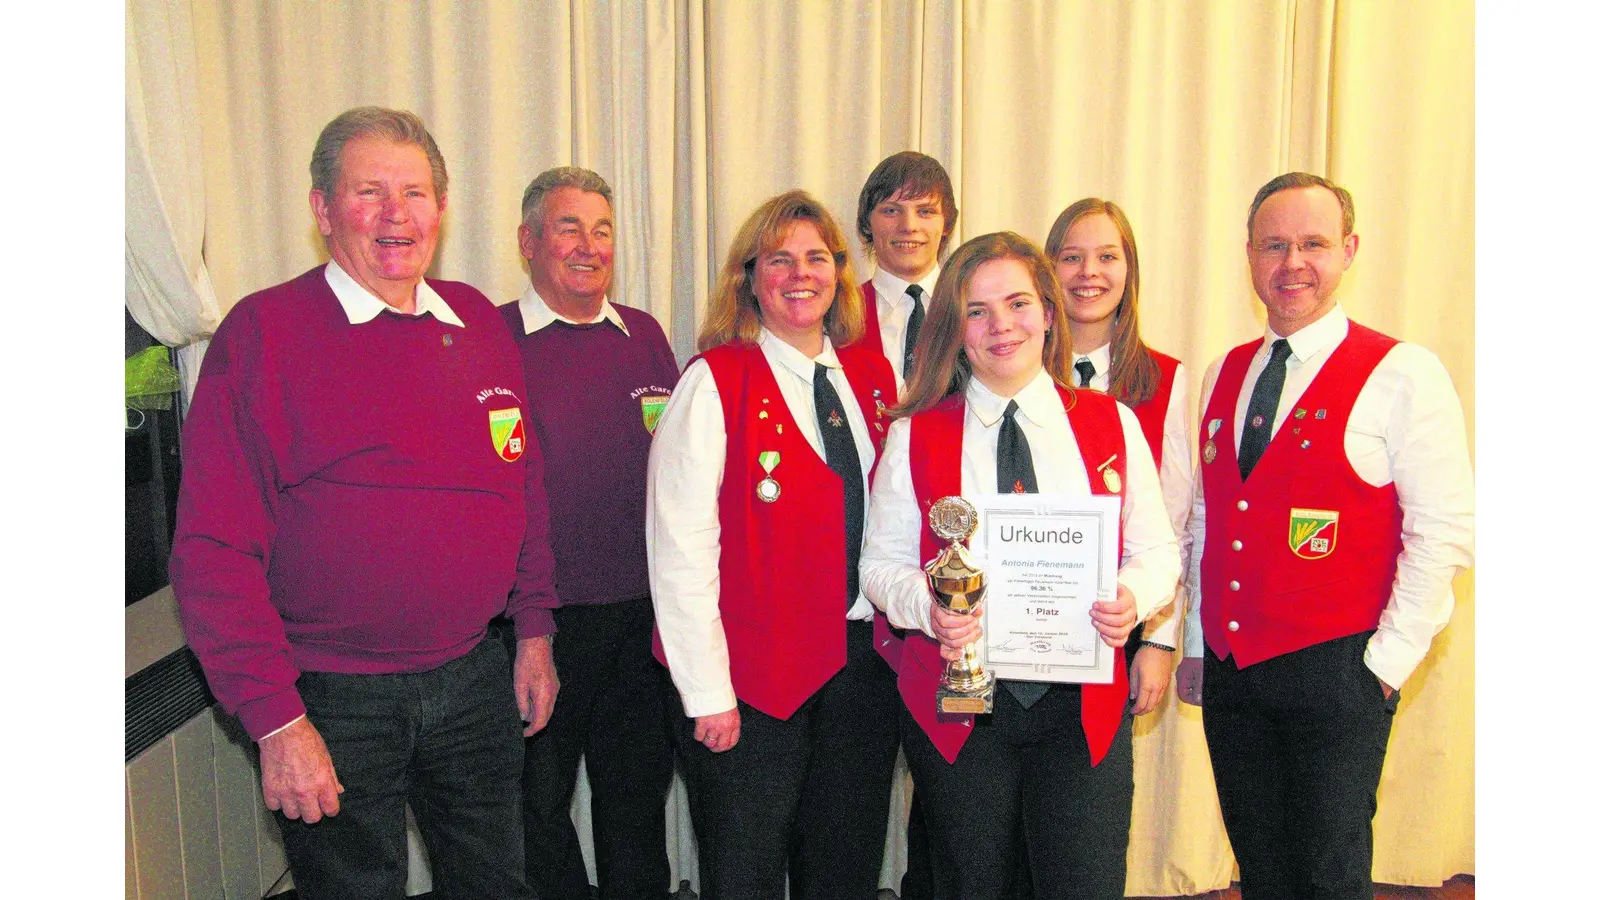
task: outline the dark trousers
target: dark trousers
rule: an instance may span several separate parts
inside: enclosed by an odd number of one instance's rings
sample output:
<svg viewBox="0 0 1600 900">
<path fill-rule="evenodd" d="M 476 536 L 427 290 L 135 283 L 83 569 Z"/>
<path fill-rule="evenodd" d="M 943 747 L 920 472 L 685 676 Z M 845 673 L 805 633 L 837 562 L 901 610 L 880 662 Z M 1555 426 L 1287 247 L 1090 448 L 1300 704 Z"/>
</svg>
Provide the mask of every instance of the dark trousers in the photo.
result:
<svg viewBox="0 0 1600 900">
<path fill-rule="evenodd" d="M 1123 898 L 1133 786 L 1130 716 L 1124 716 L 1106 757 L 1092 767 L 1080 717 L 1081 692 L 1075 687 L 1055 686 L 1032 707 L 1024 710 L 1002 684 L 996 689 L 994 713 L 978 717 L 954 764 L 948 763 L 902 706 L 904 748 L 929 825 L 930 852 L 938 861 L 937 895 L 948 900 L 996 900 L 1007 895 L 1019 845 L 1025 846 L 1031 864 L 1033 893 L 1037 898 Z"/>
<path fill-rule="evenodd" d="M 527 740 L 522 779 L 527 878 L 541 900 L 589 900 L 590 885 L 571 811 L 580 758 L 585 759 L 592 796 L 592 824 L 600 900 L 662 900 L 668 895 L 670 875 L 665 843 L 665 798 L 672 776 L 671 723 L 667 713 L 665 669 L 652 657 L 653 610 L 649 596 L 612 604 L 561 608 L 555 611 L 554 659 L 561 686 L 552 716 L 546 728 Z"/>
<path fill-rule="evenodd" d="M 1379 681 L 1362 661 L 1370 631 L 1311 646 L 1239 669 L 1232 658 L 1220 661 L 1208 648 L 1205 655 L 1203 721 L 1224 823 L 1239 864 L 1242 896 L 1248 900 L 1295 900 L 1299 898 L 1372 898 L 1372 819 L 1398 692 L 1386 701 Z"/>
<path fill-rule="evenodd" d="M 907 868 L 902 878 L 899 892 L 901 900 L 931 900 L 940 894 L 935 890 L 937 861 L 933 858 L 930 850 L 926 817 L 922 807 L 921 795 L 916 789 L 913 776 L 913 790 L 907 825 Z M 918 727 L 912 722 L 912 727 Z"/>
<path fill-rule="evenodd" d="M 740 701 L 741 733 L 738 745 L 724 753 L 712 753 L 693 739 L 694 720 L 680 718 L 680 753 L 699 850 L 701 897 L 705 900 L 784 900 L 786 867 L 793 900 L 870 900 L 875 897 L 881 868 L 898 736 L 896 710 L 900 706 L 895 676 L 873 649 L 871 623 L 849 623 L 847 665 L 786 721 L 773 718 Z"/>
<path fill-rule="evenodd" d="M 310 721 L 322 734 L 342 786 L 341 812 L 311 825 L 276 814 L 298 894 L 306 899 L 403 898 L 407 871 L 405 808 L 409 802 L 430 856 L 434 895 L 444 898 L 533 898 L 524 880 L 519 792 L 515 790 L 522 760 L 521 723 L 511 688 L 509 660 L 500 641 L 485 640 L 467 654 L 427 673 L 383 675 L 303 674 L 297 682 Z"/>
<path fill-rule="evenodd" d="M 1032 885 L 1032 874 L 1024 841 L 1019 833 L 1017 840 L 1017 846 L 1014 852 L 1018 863 L 1009 875 L 1009 884 L 1004 895 L 1010 900 L 1034 900 Z M 1144 632 L 1144 623 L 1138 623 L 1130 634 L 1126 645 L 1128 649 L 1123 656 L 1130 677 L 1135 656 Z"/>
</svg>

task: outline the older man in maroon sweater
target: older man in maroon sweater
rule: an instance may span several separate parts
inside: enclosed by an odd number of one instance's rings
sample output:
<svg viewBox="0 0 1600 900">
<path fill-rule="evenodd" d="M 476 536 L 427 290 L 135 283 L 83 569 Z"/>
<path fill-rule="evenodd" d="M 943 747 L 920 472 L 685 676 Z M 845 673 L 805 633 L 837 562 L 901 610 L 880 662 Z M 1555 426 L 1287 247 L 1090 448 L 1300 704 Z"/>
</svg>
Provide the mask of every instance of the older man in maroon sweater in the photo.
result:
<svg viewBox="0 0 1600 900">
<path fill-rule="evenodd" d="M 529 265 L 530 285 L 518 302 L 500 307 L 520 349 L 527 381 L 532 429 L 545 455 L 561 635 L 553 651 L 563 687 L 548 728 L 527 740 L 523 783 L 527 877 L 541 900 L 589 900 L 591 888 L 570 813 L 580 756 L 585 759 L 592 795 L 595 858 L 601 900 L 665 900 L 671 880 L 665 845 L 664 799 L 673 772 L 664 671 L 650 653 L 654 616 L 649 591 L 644 532 L 646 470 L 653 429 L 678 378 L 678 365 L 662 329 L 647 311 L 610 302 L 615 227 L 609 185 L 597 173 L 577 167 L 557 167 L 537 175 L 524 192 L 517 244 Z"/>
<path fill-rule="evenodd" d="M 406 876 L 405 807 L 410 803 L 430 853 L 435 889 L 449 897 L 532 897 L 523 875 L 520 806 L 521 737 L 544 726 L 557 692 L 549 641 L 555 600 L 541 456 L 527 429 L 527 395 L 516 347 L 492 303 L 467 284 L 423 279 L 435 249 L 447 185 L 444 160 L 420 120 L 412 113 L 366 107 L 344 112 L 323 130 L 312 157 L 311 206 L 332 261 L 239 302 L 222 323 L 207 354 L 184 435 L 185 466 L 171 570 L 187 636 L 218 699 L 259 745 L 264 801 L 277 815 L 298 892 L 305 898 L 402 898 Z M 503 611 L 513 618 L 518 639 L 515 664 L 486 632 L 489 619 Z"/>
</svg>

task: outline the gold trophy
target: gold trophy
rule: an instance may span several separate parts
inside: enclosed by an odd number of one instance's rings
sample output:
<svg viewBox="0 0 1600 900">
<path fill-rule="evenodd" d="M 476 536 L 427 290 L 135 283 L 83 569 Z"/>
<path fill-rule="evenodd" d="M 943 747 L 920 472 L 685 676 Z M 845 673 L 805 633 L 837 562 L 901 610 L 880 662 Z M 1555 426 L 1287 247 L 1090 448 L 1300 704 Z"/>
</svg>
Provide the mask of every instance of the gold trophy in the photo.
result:
<svg viewBox="0 0 1600 900">
<path fill-rule="evenodd" d="M 971 503 L 958 496 L 947 496 L 935 502 L 929 512 L 929 523 L 935 535 L 951 543 L 924 567 L 931 591 L 941 608 L 964 615 L 975 612 L 986 591 L 986 576 L 975 564 L 963 542 L 973 534 L 977 525 L 977 512 Z M 974 642 L 963 646 L 960 660 L 948 662 L 941 677 L 936 699 L 938 712 L 951 714 L 990 713 L 993 708 L 994 677 L 983 669 Z"/>
</svg>

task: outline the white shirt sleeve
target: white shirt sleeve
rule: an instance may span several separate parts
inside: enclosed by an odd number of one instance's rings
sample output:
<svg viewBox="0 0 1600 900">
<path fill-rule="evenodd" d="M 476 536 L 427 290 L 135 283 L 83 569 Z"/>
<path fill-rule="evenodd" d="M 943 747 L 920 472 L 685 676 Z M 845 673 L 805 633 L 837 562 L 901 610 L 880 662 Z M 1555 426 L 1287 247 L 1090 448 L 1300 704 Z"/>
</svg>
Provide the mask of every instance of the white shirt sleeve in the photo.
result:
<svg viewBox="0 0 1600 900">
<path fill-rule="evenodd" d="M 720 613 L 720 524 L 718 500 L 726 459 L 726 429 L 720 398 L 708 364 L 697 359 L 683 374 L 664 411 L 653 437 L 647 476 L 646 530 L 648 567 L 656 619 L 673 681 L 682 699 L 686 716 L 695 717 L 727 711 L 737 706 L 729 668 L 729 655 Z"/>
<path fill-rule="evenodd" d="M 1131 410 L 1119 402 L 1117 408 L 1122 424 L 1127 461 L 1128 485 L 1122 495 L 1123 552 L 1117 580 L 1133 594 L 1139 621 L 1144 621 L 1152 612 L 1169 605 L 1181 573 L 1178 545 L 1162 499 L 1162 490 L 1155 464 L 1137 418 Z"/>
<path fill-rule="evenodd" d="M 890 425 L 873 484 L 861 562 L 861 588 L 873 605 L 886 614 L 890 623 L 899 628 L 919 630 L 931 636 L 931 596 L 921 564 L 921 540 L 922 518 L 913 490 L 909 456 L 910 420 L 901 418 Z"/>
<path fill-rule="evenodd" d="M 1201 621 L 1201 593 L 1200 566 L 1204 551 L 1205 529 L 1205 505 L 1202 479 L 1196 477 L 1193 481 L 1193 492 L 1187 527 L 1188 541 L 1184 586 L 1187 602 L 1184 619 L 1183 652 L 1184 657 L 1200 657 L 1204 655 L 1204 640 Z M 1200 402 L 1195 408 L 1198 423 L 1202 420 L 1225 357 L 1220 357 L 1209 366 L 1204 377 Z M 1205 431 L 1203 421 L 1199 432 Z"/>
<path fill-rule="evenodd" d="M 1163 424 L 1163 450 L 1159 474 L 1164 505 L 1179 546 L 1180 578 L 1171 605 L 1153 614 L 1146 624 L 1144 639 L 1166 646 L 1179 648 L 1178 625 L 1185 615 L 1185 594 L 1180 576 L 1190 556 L 1191 538 L 1187 530 L 1195 478 L 1191 421 L 1192 416 L 1187 389 L 1187 373 L 1181 362 L 1177 368 Z"/>
<path fill-rule="evenodd" d="M 1401 549 L 1390 599 L 1366 648 L 1365 660 L 1368 667 L 1389 686 L 1399 688 L 1424 658 L 1434 637 L 1446 626 L 1454 605 L 1452 583 L 1455 576 L 1472 563 L 1474 516 L 1473 481 L 1461 405 L 1445 368 L 1434 354 L 1417 345 L 1402 343 L 1392 349 L 1356 400 L 1359 406 L 1368 394 L 1391 401 L 1382 430 L 1388 465 L 1402 511 Z M 1351 425 L 1365 419 L 1352 410 Z"/>
</svg>

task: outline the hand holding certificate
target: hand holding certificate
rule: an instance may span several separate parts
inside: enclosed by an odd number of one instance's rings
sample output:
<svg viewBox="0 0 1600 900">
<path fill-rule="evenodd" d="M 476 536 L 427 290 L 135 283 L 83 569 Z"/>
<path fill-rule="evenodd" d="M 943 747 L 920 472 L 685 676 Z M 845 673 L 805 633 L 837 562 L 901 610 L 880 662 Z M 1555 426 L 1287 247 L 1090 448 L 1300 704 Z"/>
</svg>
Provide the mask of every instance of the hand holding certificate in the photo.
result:
<svg viewBox="0 0 1600 900">
<path fill-rule="evenodd" d="M 1002 679 L 1078 683 L 1111 683 L 1116 654 L 1095 628 L 1089 612 L 1096 601 L 1111 601 L 1117 596 L 1118 532 L 1121 498 L 1109 496 L 1073 496 L 1053 494 L 1010 494 L 979 497 L 984 569 L 989 583 L 982 616 L 989 670 Z"/>
</svg>

